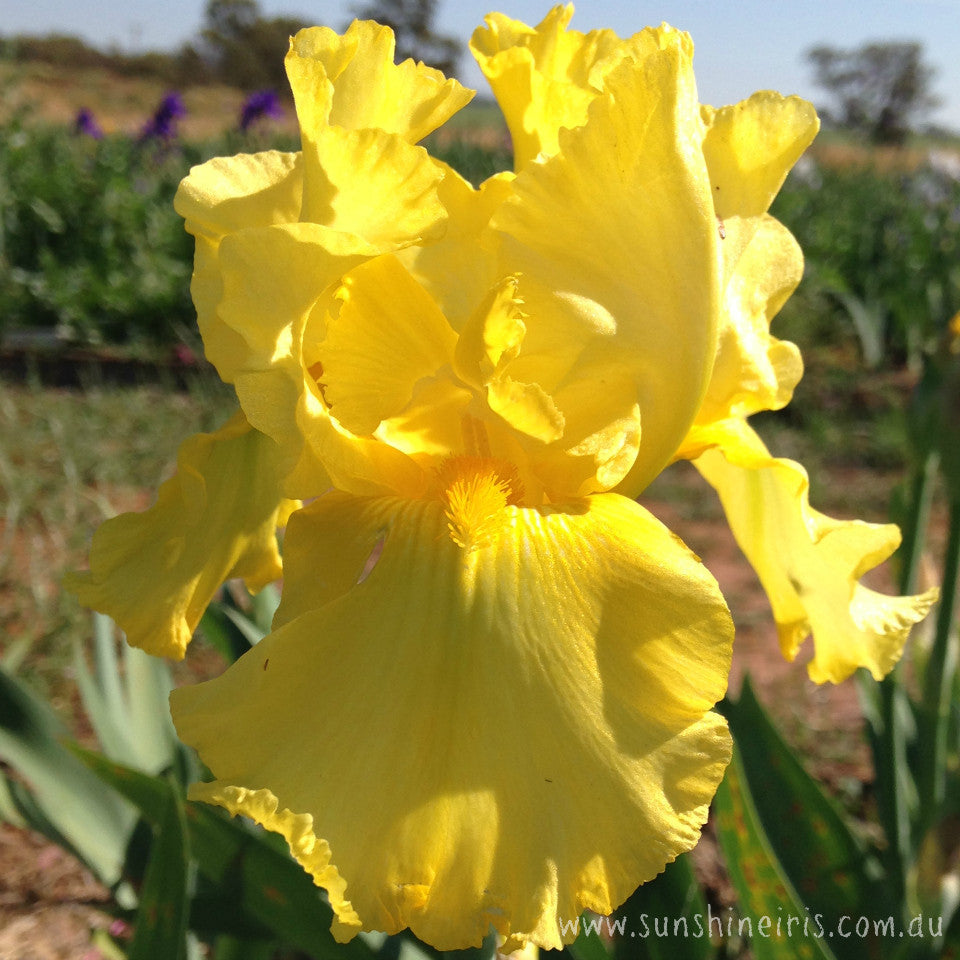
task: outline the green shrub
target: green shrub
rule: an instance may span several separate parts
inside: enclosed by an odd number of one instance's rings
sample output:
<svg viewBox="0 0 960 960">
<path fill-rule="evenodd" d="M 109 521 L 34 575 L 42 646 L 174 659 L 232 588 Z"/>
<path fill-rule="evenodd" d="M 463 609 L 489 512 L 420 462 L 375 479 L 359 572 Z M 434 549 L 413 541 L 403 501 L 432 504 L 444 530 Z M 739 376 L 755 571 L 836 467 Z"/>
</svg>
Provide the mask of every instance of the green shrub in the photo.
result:
<svg viewBox="0 0 960 960">
<path fill-rule="evenodd" d="M 796 337 L 792 329 L 805 324 L 803 341 L 833 344 L 850 335 L 852 323 L 868 366 L 909 364 L 918 369 L 922 351 L 934 341 L 950 317 L 960 309 L 960 182 L 949 173 L 927 165 L 912 173 L 887 173 L 862 166 L 834 169 L 805 162 L 788 179 L 771 212 L 791 229 L 804 252 L 807 273 L 798 297 L 787 303 L 779 328 Z"/>
</svg>

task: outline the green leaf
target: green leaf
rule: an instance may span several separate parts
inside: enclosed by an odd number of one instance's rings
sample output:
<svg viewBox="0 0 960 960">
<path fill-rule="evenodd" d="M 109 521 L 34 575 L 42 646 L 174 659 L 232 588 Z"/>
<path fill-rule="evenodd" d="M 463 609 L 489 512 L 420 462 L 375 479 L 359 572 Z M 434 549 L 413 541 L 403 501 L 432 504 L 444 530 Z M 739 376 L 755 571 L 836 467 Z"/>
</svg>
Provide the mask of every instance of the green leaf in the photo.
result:
<svg viewBox="0 0 960 960">
<path fill-rule="evenodd" d="M 258 628 L 263 636 L 270 632 L 274 616 L 279 605 L 281 597 L 280 589 L 274 584 L 267 584 L 257 593 L 251 596 L 251 619 Z"/>
<path fill-rule="evenodd" d="M 740 904 L 740 918 L 721 918 L 721 929 L 748 939 L 755 960 L 836 960 L 823 939 L 818 939 L 821 930 L 819 914 L 814 914 L 807 923 L 808 936 L 804 936 L 804 922 L 810 914 L 780 866 L 761 824 L 743 772 L 739 751 L 735 748 L 732 762 L 714 800 L 718 836 L 730 877 Z M 824 931 L 831 921 L 823 920 Z M 729 927 L 723 924 L 723 919 L 728 919 Z"/>
<path fill-rule="evenodd" d="M 366 943 L 359 937 L 346 944 L 335 944 L 329 929 L 334 915 L 309 875 L 283 850 L 276 848 L 272 835 L 252 832 L 236 821 L 226 819 L 213 809 L 200 804 L 188 804 L 187 810 L 188 821 L 200 870 L 223 892 L 224 897 L 238 903 L 242 912 L 274 932 L 278 938 L 310 954 L 316 960 L 369 960 L 374 954 Z"/>
<path fill-rule="evenodd" d="M 0 770 L 0 822 L 5 822 L 19 828 L 27 827 L 27 823 L 19 808 L 15 792 L 17 786 Z"/>
<path fill-rule="evenodd" d="M 235 626 L 249 646 L 254 646 L 262 639 L 265 634 L 259 626 L 243 612 L 233 607 L 223 606 L 222 612 L 231 623 Z"/>
<path fill-rule="evenodd" d="M 707 905 L 694 873 L 688 856 L 684 855 L 668 865 L 658 877 L 640 886 L 624 905 L 622 911 L 625 919 L 624 930 L 615 941 L 615 960 L 634 960 L 642 945 L 643 956 L 652 960 L 708 960 L 716 954 L 707 929 Z"/>
<path fill-rule="evenodd" d="M 46 821 L 53 829 L 45 834 L 74 852 L 106 884 L 111 885 L 119 881 L 127 843 L 136 819 L 132 809 L 78 760 L 63 743 L 67 738 L 61 724 L 51 710 L 23 684 L 0 670 L 0 759 L 9 764 L 26 780 L 39 816 L 27 817 L 31 825 L 40 826 Z M 25 805 L 17 803 L 22 815 Z"/>
<path fill-rule="evenodd" d="M 76 642 L 74 648 L 74 668 L 83 703 L 104 752 L 108 757 L 152 773 L 158 773 L 172 765 L 177 748 L 177 738 L 169 715 L 168 698 L 173 685 L 169 668 L 164 661 L 124 644 L 122 662 L 116 656 L 116 629 L 112 619 L 101 614 L 94 614 L 93 648 L 94 671 L 90 672 L 81 642 Z"/>
<path fill-rule="evenodd" d="M 442 951 L 418 939 L 408 928 L 391 937 L 378 932 L 363 935 L 380 960 L 438 960 L 494 960 L 498 956 L 496 932 L 491 929 L 480 946 L 448 951 Z"/>
<path fill-rule="evenodd" d="M 593 918 L 587 916 L 587 925 L 583 922 L 585 917 L 581 917 L 578 934 L 575 940 L 564 948 L 565 952 L 575 960 L 609 960 L 613 954 L 602 937 L 596 932 L 596 928 L 590 930 L 588 925 Z"/>
<path fill-rule="evenodd" d="M 895 672 L 878 682 L 861 670 L 858 682 L 866 724 L 865 728 L 873 759 L 878 817 L 888 843 L 882 854 L 886 867 L 885 887 L 890 902 L 902 904 L 901 915 L 905 915 L 908 909 L 908 869 L 914 858 L 914 829 L 919 809 L 917 786 L 914 778 L 911 746 L 917 743 L 918 720 L 908 697 Z"/>
<path fill-rule="evenodd" d="M 276 950 L 276 945 L 268 941 L 260 941 L 223 936 L 218 939 L 214 947 L 213 960 L 270 960 L 274 957 Z"/>
<path fill-rule="evenodd" d="M 166 780 L 148 774 L 117 762 L 99 753 L 74 745 L 72 751 L 94 775 L 124 797 L 137 808 L 143 817 L 154 827 L 159 827 L 165 814 L 171 788 Z"/>
<path fill-rule="evenodd" d="M 954 910 L 954 912 L 945 932 L 940 960 L 960 960 L 960 909 Z"/>
<path fill-rule="evenodd" d="M 170 669 L 166 661 L 148 654 L 125 643 L 123 648 L 125 669 L 124 674 L 129 726 L 136 749 L 136 766 L 150 773 L 158 773 L 172 766 L 179 743 L 170 713 L 169 696 L 174 686 Z"/>
<path fill-rule="evenodd" d="M 250 649 L 250 644 L 243 634 L 226 614 L 221 605 L 215 601 L 210 604 L 203 613 L 198 628 L 199 633 L 221 654 L 227 662 L 232 663 Z"/>
<path fill-rule="evenodd" d="M 188 886 L 190 865 L 187 833 L 183 807 L 179 797 L 175 791 L 166 787 L 167 800 L 160 824 L 155 834 L 135 922 L 135 934 L 127 960 L 185 960 L 187 953 L 186 933 L 189 908 Z"/>
<path fill-rule="evenodd" d="M 759 824 L 787 878 L 811 913 L 830 918 L 844 914 L 858 915 L 866 909 L 879 917 L 900 916 L 901 904 L 890 901 L 883 887 L 883 869 L 875 855 L 854 835 L 832 800 L 826 796 L 782 739 L 755 696 L 748 680 L 744 682 L 739 702 L 724 701 L 722 709 L 729 722 L 738 750 L 745 781 L 744 788 L 754 802 Z M 838 956 L 863 957 L 863 944 L 852 938 L 835 947 Z"/>
<path fill-rule="evenodd" d="M 347 944 L 335 944 L 329 930 L 334 914 L 309 876 L 278 844 L 279 838 L 265 832 L 248 830 L 240 821 L 227 819 L 214 809 L 202 804 L 186 803 L 185 815 L 191 850 L 200 872 L 210 883 L 212 900 L 203 904 L 203 917 L 215 917 L 219 910 L 225 920 L 226 932 L 233 933 L 238 916 L 269 930 L 279 939 L 309 954 L 316 960 L 371 960 L 375 953 L 360 936 Z M 147 819 L 155 822 L 163 814 L 164 792 L 170 789 L 164 781 L 112 762 L 94 753 L 80 752 L 83 759 L 96 774 L 135 804 Z"/>
</svg>

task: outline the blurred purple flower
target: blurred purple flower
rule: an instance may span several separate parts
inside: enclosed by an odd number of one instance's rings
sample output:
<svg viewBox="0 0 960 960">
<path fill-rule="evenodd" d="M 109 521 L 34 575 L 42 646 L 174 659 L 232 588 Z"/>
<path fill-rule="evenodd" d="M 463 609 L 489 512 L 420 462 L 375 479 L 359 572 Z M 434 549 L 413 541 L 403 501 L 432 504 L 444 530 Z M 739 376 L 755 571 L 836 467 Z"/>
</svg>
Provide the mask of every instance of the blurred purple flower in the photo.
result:
<svg viewBox="0 0 960 960">
<path fill-rule="evenodd" d="M 90 109 L 83 107 L 77 111 L 74 123 L 74 133 L 78 136 L 85 136 L 100 140 L 103 136 L 103 132 Z"/>
<path fill-rule="evenodd" d="M 269 117 L 279 119 L 284 115 L 276 92 L 270 88 L 252 93 L 248 96 L 241 109 L 239 124 L 241 130 L 245 132 L 253 125 L 262 119 Z"/>
<path fill-rule="evenodd" d="M 176 120 L 187 112 L 180 94 L 176 92 L 171 92 L 165 95 L 151 118 L 145 125 L 141 132 L 140 141 L 153 140 L 169 141 L 177 136 Z"/>
</svg>

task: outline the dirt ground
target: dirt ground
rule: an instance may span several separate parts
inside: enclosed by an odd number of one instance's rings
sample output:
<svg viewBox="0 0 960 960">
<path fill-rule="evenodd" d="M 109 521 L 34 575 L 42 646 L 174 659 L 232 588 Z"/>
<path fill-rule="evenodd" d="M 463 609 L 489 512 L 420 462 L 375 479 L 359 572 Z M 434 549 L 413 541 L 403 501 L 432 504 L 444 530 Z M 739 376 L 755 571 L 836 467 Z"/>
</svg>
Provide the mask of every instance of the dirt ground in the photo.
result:
<svg viewBox="0 0 960 960">
<path fill-rule="evenodd" d="M 861 716 L 854 684 L 816 686 L 807 678 L 804 663 L 809 657 L 808 649 L 791 665 L 781 658 L 767 600 L 722 519 L 685 521 L 671 504 L 658 502 L 645 504 L 694 548 L 720 582 L 738 625 L 730 692 L 736 694 L 745 674 L 749 673 L 760 698 L 776 716 L 783 730 L 808 759 L 815 774 L 835 791 L 869 783 L 872 776 L 860 734 Z M 91 929 L 108 927 L 111 919 L 95 906 L 107 893 L 67 854 L 35 834 L 0 824 L 0 960 L 98 960 L 102 955 L 90 943 Z M 708 851 L 700 859 L 710 863 L 715 856 Z"/>
</svg>

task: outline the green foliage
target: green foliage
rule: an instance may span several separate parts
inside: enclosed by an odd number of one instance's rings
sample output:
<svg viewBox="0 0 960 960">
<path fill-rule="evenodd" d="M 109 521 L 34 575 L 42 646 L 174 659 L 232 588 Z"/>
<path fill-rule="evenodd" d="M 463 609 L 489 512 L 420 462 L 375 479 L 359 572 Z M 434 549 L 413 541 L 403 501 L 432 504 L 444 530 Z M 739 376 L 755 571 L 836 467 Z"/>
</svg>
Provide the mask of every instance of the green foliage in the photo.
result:
<svg viewBox="0 0 960 960">
<path fill-rule="evenodd" d="M 75 853 L 104 883 L 115 884 L 120 880 L 126 844 L 134 824 L 133 810 L 124 800 L 109 790 L 76 759 L 62 743 L 65 731 L 49 706 L 11 676 L 0 670 L 0 759 L 29 782 L 30 787 L 0 771 L 0 781 L 5 784 L 7 801 L 19 820 Z"/>
<path fill-rule="evenodd" d="M 85 343 L 171 343 L 188 335 L 196 320 L 189 293 L 193 243 L 171 207 L 177 184 L 192 163 L 200 159 L 195 150 L 176 148 L 165 154 L 157 146 L 115 137 L 96 141 L 71 137 L 61 130 L 10 125 L 0 143 L 0 321 L 3 333 L 16 328 L 46 329 Z"/>
<path fill-rule="evenodd" d="M 878 919 L 898 912 L 900 904 L 890 898 L 889 884 L 880 882 L 883 873 L 877 855 L 854 833 L 834 803 L 813 780 L 777 732 L 755 696 L 750 683 L 745 681 L 739 701 L 724 703 L 724 711 L 738 747 L 738 754 L 718 802 L 719 834 L 742 902 L 756 903 L 760 894 L 759 877 L 766 875 L 780 887 L 772 891 L 774 912 L 760 911 L 776 917 L 776 904 L 792 905 L 791 915 L 821 917 L 820 924 L 833 928 L 841 915 L 855 916 L 869 908 Z M 863 943 L 860 939 L 852 950 L 848 940 L 839 940 L 835 947 L 837 957 L 862 957 Z"/>
<path fill-rule="evenodd" d="M 107 343 L 157 347 L 186 341 L 199 349 L 194 308 L 189 293 L 194 244 L 172 206 L 177 185 L 193 165 L 213 156 L 265 148 L 254 134 L 245 137 L 235 133 L 198 145 L 180 143 L 166 149 L 116 136 L 97 141 L 75 137 L 62 129 L 29 127 L 18 121 L 8 124 L 0 141 L 0 337 L 15 330 L 38 330 L 68 341 L 92 345 Z M 467 143 L 453 142 L 437 152 L 476 182 L 510 165 L 507 153 L 495 154 Z"/>
<path fill-rule="evenodd" d="M 885 173 L 865 166 L 834 168 L 806 161 L 788 179 L 770 211 L 792 231 L 805 255 L 806 275 L 797 297 L 787 303 L 778 324 L 781 331 L 799 323 L 806 326 L 804 342 L 837 343 L 853 325 L 868 367 L 909 365 L 919 370 L 921 353 L 960 306 L 960 181 L 930 166 L 902 174 Z"/>
<path fill-rule="evenodd" d="M 726 935 L 746 938 L 757 960 L 837 960 L 822 938 L 819 915 L 810 916 L 802 897 L 790 881 L 778 860 L 755 805 L 756 795 L 752 794 L 745 779 L 740 758 L 736 754 L 714 801 L 718 835 L 725 853 L 731 880 L 743 910 L 738 917 L 727 916 Z"/>
<path fill-rule="evenodd" d="M 947 319 L 960 308 L 959 185 L 929 171 L 894 177 L 863 169 L 816 169 L 790 179 L 774 210 L 798 236 L 807 256 L 808 276 L 780 329 L 806 342 L 841 343 L 855 328 L 867 360 L 892 366 L 906 361 L 927 371 L 907 421 L 916 476 L 904 506 L 910 558 L 921 552 L 930 479 L 943 461 L 953 508 L 944 577 L 948 588 L 928 656 L 917 658 L 917 691 L 896 676 L 879 686 L 863 682 L 876 769 L 877 813 L 869 839 L 856 831 L 785 745 L 749 688 L 724 708 L 737 743 L 737 757 L 716 799 L 715 825 L 747 931 L 725 911 L 709 937 L 632 938 L 658 918 L 706 918 L 717 904 L 705 902 L 688 858 L 682 858 L 627 900 L 622 932 L 605 937 L 582 926 L 577 940 L 559 955 L 581 960 L 735 957 L 748 948 L 756 958 L 811 957 L 844 960 L 873 956 L 926 960 L 960 950 L 960 918 L 942 880 L 950 824 L 960 816 L 955 591 L 960 544 L 957 448 L 942 426 L 957 408 L 956 343 L 945 335 Z M 96 617 L 92 645 L 74 650 L 73 671 L 101 752 L 70 751 L 65 732 L 48 707 L 15 675 L 17 656 L 12 645 L 0 676 L 0 757 L 8 766 L 0 777 L 0 817 L 33 827 L 74 852 L 115 890 L 115 910 L 135 925 L 131 957 L 188 955 L 192 936 L 209 945 L 213 957 L 264 960 L 283 947 L 321 958 L 435 957 L 438 953 L 409 938 L 361 938 L 339 947 L 329 937 L 330 910 L 309 878 L 271 837 L 183 797 L 197 761 L 175 743 L 164 701 L 171 681 L 166 666 L 125 647 L 119 656 L 111 623 Z M 193 247 L 171 205 L 173 190 L 192 162 L 239 149 L 236 139 L 159 154 L 122 140 L 79 141 L 62 132 L 11 124 L 0 144 L 0 317 L 7 327 L 61 329 L 86 342 L 171 343 L 195 324 L 187 292 Z M 132 482 L 105 472 L 118 460 L 98 445 L 106 435 L 129 455 L 135 446 L 98 422 L 88 397 L 82 425 L 59 410 L 25 419 L 9 394 L 0 391 L 5 426 L 0 455 L 6 546 L 35 501 L 49 501 L 44 464 L 28 459 L 37 450 L 67 476 L 76 496 L 96 486 Z M 251 599 L 231 587 L 201 622 L 201 634 L 229 661 L 241 655 L 268 630 L 277 599 L 270 589 Z M 870 924 L 866 936 L 823 938 L 840 915 L 894 917 L 901 929 L 916 909 L 944 917 L 945 938 L 886 939 Z M 456 141 L 436 150 L 475 183 L 508 165 L 509 156 Z M 772 935 L 779 915 L 809 920 L 807 931 L 769 938 L 758 931 L 759 917 L 768 916 Z M 142 446 L 156 446 L 156 435 L 138 425 L 136 405 L 126 396 L 114 399 Z M 49 524 L 76 527 L 77 505 L 48 516 Z M 158 421 L 173 415 L 182 426 L 182 408 L 168 405 Z M 493 955 L 493 942 L 463 958 Z M 134 483 L 152 482 L 141 465 Z M 823 319 L 809 318 L 814 303 Z"/>
</svg>

